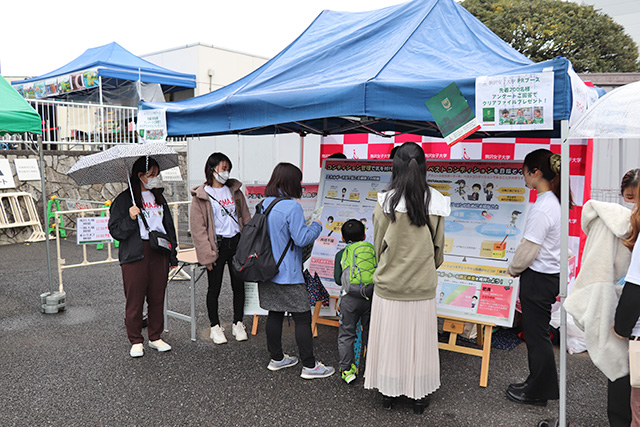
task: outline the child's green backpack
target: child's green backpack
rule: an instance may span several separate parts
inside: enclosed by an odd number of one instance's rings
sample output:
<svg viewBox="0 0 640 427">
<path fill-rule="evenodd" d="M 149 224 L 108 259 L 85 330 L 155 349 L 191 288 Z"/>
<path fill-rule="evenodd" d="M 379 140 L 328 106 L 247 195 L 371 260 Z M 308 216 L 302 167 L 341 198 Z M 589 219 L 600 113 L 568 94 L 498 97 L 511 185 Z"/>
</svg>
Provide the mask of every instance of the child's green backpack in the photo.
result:
<svg viewBox="0 0 640 427">
<path fill-rule="evenodd" d="M 364 241 L 350 243 L 345 249 L 342 255 L 341 264 L 343 271 L 343 289 L 346 287 L 345 278 L 348 278 L 348 283 L 362 287 L 369 285 L 373 283 L 373 277 L 377 264 L 374 247 L 371 243 Z M 347 292 L 350 290 L 347 288 Z"/>
</svg>

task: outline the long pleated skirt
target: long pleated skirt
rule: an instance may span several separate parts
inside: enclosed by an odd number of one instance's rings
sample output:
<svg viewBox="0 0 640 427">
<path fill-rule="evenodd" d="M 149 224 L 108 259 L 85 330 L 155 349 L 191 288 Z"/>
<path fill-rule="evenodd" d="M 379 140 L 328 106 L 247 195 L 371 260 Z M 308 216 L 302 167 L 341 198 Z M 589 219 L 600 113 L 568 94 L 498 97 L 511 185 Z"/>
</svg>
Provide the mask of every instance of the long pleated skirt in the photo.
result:
<svg viewBox="0 0 640 427">
<path fill-rule="evenodd" d="M 384 299 L 375 294 L 372 303 L 369 338 L 366 358 L 365 381 L 364 387 L 368 389 L 377 389 L 384 395 L 394 397 L 403 395 L 413 399 L 418 399 L 433 393 L 440 385 L 440 365 L 439 360 L 436 304 L 434 299 L 415 301 L 401 301 Z"/>
</svg>

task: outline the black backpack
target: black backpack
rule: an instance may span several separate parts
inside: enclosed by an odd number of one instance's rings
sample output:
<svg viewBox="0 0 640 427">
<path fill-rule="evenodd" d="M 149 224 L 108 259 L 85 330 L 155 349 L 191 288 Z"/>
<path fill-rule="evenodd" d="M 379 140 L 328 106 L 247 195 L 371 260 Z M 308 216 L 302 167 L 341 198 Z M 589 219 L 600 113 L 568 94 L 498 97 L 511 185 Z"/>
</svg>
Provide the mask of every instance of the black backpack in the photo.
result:
<svg viewBox="0 0 640 427">
<path fill-rule="evenodd" d="M 273 278 L 278 272 L 285 255 L 293 243 L 293 239 L 290 239 L 278 262 L 276 263 L 273 255 L 271 243 L 268 231 L 267 216 L 271 210 L 279 201 L 289 199 L 281 197 L 273 200 L 266 210 L 263 209 L 263 201 L 256 206 L 256 213 L 247 224 L 243 227 L 240 239 L 234 256 L 232 260 L 232 265 L 241 280 L 251 282 L 263 282 Z"/>
</svg>

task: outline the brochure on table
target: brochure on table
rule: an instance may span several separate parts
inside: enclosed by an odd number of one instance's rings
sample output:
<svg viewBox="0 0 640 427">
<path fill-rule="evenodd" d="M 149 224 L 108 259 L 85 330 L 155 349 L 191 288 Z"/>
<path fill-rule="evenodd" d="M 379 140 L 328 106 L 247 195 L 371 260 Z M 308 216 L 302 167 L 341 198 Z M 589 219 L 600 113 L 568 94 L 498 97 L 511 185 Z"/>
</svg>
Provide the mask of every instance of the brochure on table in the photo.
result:
<svg viewBox="0 0 640 427">
<path fill-rule="evenodd" d="M 438 282 L 436 300 L 439 314 L 492 323 L 511 327 L 518 293 L 518 279 L 511 278 L 505 271 L 521 238 L 529 203 L 529 192 L 522 177 L 520 162 L 436 161 L 429 160 L 428 165 L 428 179 L 431 187 L 451 198 L 452 214 L 445 219 L 445 261 L 438 271 Z M 391 177 L 392 160 L 341 160 L 327 159 L 322 171 L 318 204 L 324 206 L 320 218 L 324 229 L 315 242 L 310 261 L 309 271 L 318 273 L 330 294 L 338 295 L 340 287 L 333 280 L 335 254 L 345 246 L 340 231 L 342 224 L 353 217 L 365 223 L 367 241 L 373 242 L 372 212 L 377 202 L 377 193 L 388 187 Z M 333 315 L 335 311 L 333 306 L 322 308 L 321 315 Z"/>
</svg>

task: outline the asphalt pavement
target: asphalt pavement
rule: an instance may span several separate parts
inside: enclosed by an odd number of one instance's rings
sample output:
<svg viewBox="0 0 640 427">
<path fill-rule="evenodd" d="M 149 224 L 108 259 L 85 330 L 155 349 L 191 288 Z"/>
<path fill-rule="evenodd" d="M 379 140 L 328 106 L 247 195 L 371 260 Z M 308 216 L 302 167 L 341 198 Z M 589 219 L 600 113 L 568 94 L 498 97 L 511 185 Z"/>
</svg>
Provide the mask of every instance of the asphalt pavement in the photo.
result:
<svg viewBox="0 0 640 427">
<path fill-rule="evenodd" d="M 68 269 L 62 275 L 67 298 L 65 312 L 44 315 L 40 309 L 40 294 L 49 290 L 45 243 L 0 245 L 0 426 L 46 425 L 65 426 L 106 425 L 196 426 L 201 425 L 230 426 L 397 426 L 536 426 L 540 420 L 558 417 L 559 401 L 550 401 L 547 407 L 523 406 L 507 400 L 504 393 L 508 383 L 522 381 L 528 375 L 525 343 L 510 351 L 493 349 L 491 353 L 488 388 L 479 387 L 481 358 L 445 351 L 440 352 L 442 386 L 433 395 L 431 404 L 422 416 L 414 414 L 410 402 L 401 402 L 390 411 L 382 409 L 380 396 L 376 391 L 364 389 L 361 377 L 348 386 L 336 375 L 325 379 L 307 380 L 300 378 L 300 366 L 271 373 L 266 367 L 269 361 L 264 330 L 265 318 L 260 319 L 258 334 L 245 342 L 236 342 L 231 335 L 232 299 L 227 275 L 220 298 L 220 317 L 230 343 L 217 346 L 210 341 L 205 301 L 206 277 L 196 284 L 197 340 L 191 342 L 189 322 L 170 318 L 163 339 L 174 347 L 169 353 L 159 353 L 146 347 L 144 358 L 131 359 L 124 324 L 124 297 L 118 263 Z M 587 354 L 568 355 L 567 406 L 568 420 L 580 426 L 606 426 L 606 378 L 591 362 Z M 319 335 L 314 341 L 317 360 L 337 366 L 337 328 L 319 325 Z M 188 282 L 171 283 L 170 293 L 171 309 L 187 313 L 189 306 Z M 81 249 L 70 240 L 61 242 L 62 255 L 70 265 L 81 261 Z M 285 321 L 282 344 L 286 353 L 297 354 L 293 325 Z M 51 243 L 54 289 L 58 287 L 55 241 Z M 105 258 L 105 252 L 88 247 L 89 259 Z M 250 328 L 252 319 L 247 316 L 244 323 Z"/>
</svg>

